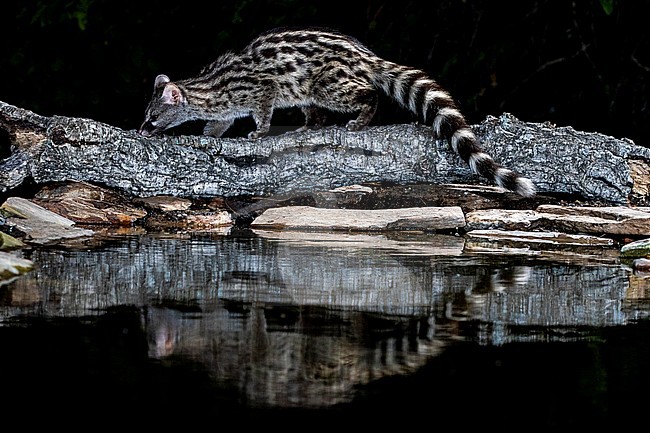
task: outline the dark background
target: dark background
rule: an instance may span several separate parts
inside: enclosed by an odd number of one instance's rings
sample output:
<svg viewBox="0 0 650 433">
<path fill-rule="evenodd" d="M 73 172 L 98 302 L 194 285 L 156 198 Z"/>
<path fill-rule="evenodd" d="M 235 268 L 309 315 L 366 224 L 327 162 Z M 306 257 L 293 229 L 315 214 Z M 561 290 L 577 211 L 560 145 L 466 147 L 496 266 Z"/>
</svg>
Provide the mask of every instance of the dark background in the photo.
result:
<svg viewBox="0 0 650 433">
<path fill-rule="evenodd" d="M 383 58 L 425 70 L 456 98 L 470 123 L 479 123 L 487 116 L 509 112 L 524 121 L 538 122 L 547 121 L 585 131 L 596 131 L 619 138 L 628 137 L 640 145 L 650 146 L 650 118 L 648 102 L 650 82 L 649 1 L 598 0 L 578 1 L 556 0 L 522 1 L 350 1 L 345 3 L 330 1 L 178 1 L 171 4 L 120 0 L 3 1 L 0 7 L 3 40 L 0 50 L 0 100 L 45 115 L 60 115 L 93 118 L 128 130 L 139 127 L 156 75 L 163 72 L 173 79 L 188 78 L 223 52 L 240 49 L 260 32 L 279 26 L 312 25 L 332 27 L 359 38 Z M 382 100 L 373 124 L 413 121 L 411 115 L 388 100 Z M 273 124 L 302 124 L 300 114 L 291 110 L 275 114 Z M 241 134 L 252 126 L 237 123 L 231 134 Z"/>
</svg>

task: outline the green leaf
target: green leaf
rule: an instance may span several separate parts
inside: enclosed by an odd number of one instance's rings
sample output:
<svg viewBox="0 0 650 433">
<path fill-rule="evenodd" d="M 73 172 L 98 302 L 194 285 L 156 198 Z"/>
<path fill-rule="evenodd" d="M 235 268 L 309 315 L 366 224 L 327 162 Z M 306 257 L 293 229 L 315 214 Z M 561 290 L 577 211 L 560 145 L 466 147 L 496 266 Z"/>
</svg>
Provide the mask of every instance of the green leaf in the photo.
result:
<svg viewBox="0 0 650 433">
<path fill-rule="evenodd" d="M 605 14 L 609 16 L 613 11 L 613 0 L 600 0 L 600 3 L 602 8 L 605 13 Z"/>
</svg>

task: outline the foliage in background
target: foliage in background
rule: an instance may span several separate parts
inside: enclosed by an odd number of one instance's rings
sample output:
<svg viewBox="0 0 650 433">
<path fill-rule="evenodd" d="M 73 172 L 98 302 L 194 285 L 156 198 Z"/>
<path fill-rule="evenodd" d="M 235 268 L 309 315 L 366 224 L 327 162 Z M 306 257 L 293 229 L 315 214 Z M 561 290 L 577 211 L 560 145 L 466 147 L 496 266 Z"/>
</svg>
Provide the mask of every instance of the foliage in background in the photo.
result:
<svg viewBox="0 0 650 433">
<path fill-rule="evenodd" d="M 310 25 L 333 27 L 358 38 L 384 58 L 426 70 L 455 96 L 472 124 L 506 111 L 526 121 L 545 121 L 632 139 L 640 145 L 650 146 L 650 116 L 648 108 L 650 77 L 650 42 L 645 20 L 650 10 L 649 1 L 598 0 L 570 2 L 559 0 L 504 2 L 443 0 L 439 1 L 375 1 L 348 2 L 343 9 L 330 1 L 276 1 L 240 0 L 229 2 L 200 2 L 192 0 L 167 4 L 118 0 L 32 0 L 2 3 L 4 41 L 0 50 L 0 100 L 46 115 L 54 114 L 92 118 L 127 129 L 138 128 L 156 75 L 163 72 L 173 78 L 187 78 L 224 51 L 239 49 L 260 32 L 279 26 Z M 393 123 L 413 120 L 408 113 L 384 99 L 373 123 Z M 290 111 L 277 114 L 274 124 L 300 124 L 301 117 Z"/>
</svg>

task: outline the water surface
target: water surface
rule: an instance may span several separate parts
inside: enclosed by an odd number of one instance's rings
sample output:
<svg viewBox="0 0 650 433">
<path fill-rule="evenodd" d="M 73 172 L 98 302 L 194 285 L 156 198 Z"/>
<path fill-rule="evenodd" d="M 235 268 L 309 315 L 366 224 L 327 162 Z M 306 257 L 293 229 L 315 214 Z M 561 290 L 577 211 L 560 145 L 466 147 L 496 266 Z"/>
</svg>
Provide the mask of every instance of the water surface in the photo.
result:
<svg viewBox="0 0 650 433">
<path fill-rule="evenodd" d="M 458 236 L 405 233 L 389 235 L 255 231 L 225 231 L 221 233 L 129 233 L 64 247 L 34 248 L 25 253 L 37 266 L 32 272 L 0 288 L 0 340 L 4 403 L 11 413 L 46 414 L 48 421 L 75 414 L 88 416 L 96 423 L 128 420 L 153 425 L 182 420 L 184 426 L 201 425 L 205 418 L 247 424 L 304 419 L 322 425 L 353 420 L 384 427 L 397 421 L 402 426 L 427 424 L 455 427 L 621 427 L 647 408 L 650 373 L 648 280 L 619 259 L 617 249 L 564 247 L 544 251 L 533 245 L 504 248 L 495 244 L 470 242 Z"/>
</svg>

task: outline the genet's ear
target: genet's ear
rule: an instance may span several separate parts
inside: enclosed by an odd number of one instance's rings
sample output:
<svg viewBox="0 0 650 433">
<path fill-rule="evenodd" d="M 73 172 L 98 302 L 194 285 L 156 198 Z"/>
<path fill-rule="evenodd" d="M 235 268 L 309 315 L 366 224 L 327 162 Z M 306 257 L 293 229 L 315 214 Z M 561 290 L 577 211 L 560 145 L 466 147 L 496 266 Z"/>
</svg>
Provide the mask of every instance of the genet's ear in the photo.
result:
<svg viewBox="0 0 650 433">
<path fill-rule="evenodd" d="M 161 87 L 170 82 L 170 81 L 169 77 L 163 74 L 161 74 L 156 77 L 154 85 L 154 89 L 157 89 Z"/>
<path fill-rule="evenodd" d="M 184 100 L 181 90 L 176 85 L 172 83 L 166 84 L 161 98 L 164 104 L 178 105 L 185 101 Z"/>
</svg>

